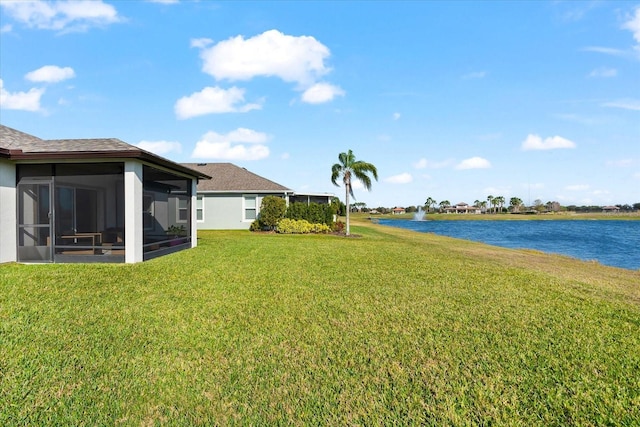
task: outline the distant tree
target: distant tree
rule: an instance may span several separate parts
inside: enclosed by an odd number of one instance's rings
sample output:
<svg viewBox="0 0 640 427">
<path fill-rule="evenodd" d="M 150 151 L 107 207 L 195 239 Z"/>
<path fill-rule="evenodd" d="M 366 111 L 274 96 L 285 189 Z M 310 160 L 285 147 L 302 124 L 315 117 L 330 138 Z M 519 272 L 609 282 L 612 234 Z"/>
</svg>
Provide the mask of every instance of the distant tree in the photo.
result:
<svg viewBox="0 0 640 427">
<path fill-rule="evenodd" d="M 520 207 L 522 206 L 523 202 L 520 198 L 516 197 L 511 197 L 510 200 L 510 205 L 512 212 L 520 212 Z"/>
<path fill-rule="evenodd" d="M 490 194 L 487 198 L 487 200 L 489 207 L 490 213 L 491 213 L 493 205 L 494 197 L 491 195 Z"/>
<path fill-rule="evenodd" d="M 479 205 L 481 209 L 485 212 L 486 212 L 487 205 L 487 201 L 481 201 Z"/>
<path fill-rule="evenodd" d="M 360 181 L 367 190 L 371 190 L 371 179 L 369 175 L 370 173 L 377 182 L 378 177 L 377 173 L 377 169 L 373 164 L 357 160 L 351 149 L 338 155 L 339 163 L 332 165 L 332 171 L 331 180 L 334 185 L 339 186 L 337 180 L 341 177 L 345 187 L 346 223 L 346 235 L 350 235 L 350 223 L 349 219 L 350 203 L 349 196 L 354 197 L 352 183 L 353 178 Z"/>
<path fill-rule="evenodd" d="M 356 202 L 351 205 L 356 208 L 357 208 L 358 211 L 362 211 L 363 208 L 366 207 L 366 203 L 364 202 Z"/>
<path fill-rule="evenodd" d="M 428 197 L 425 202 L 425 204 L 427 207 L 427 212 L 429 212 L 432 205 L 434 205 L 437 203 L 436 200 L 431 197 Z"/>
<path fill-rule="evenodd" d="M 477 199 L 474 202 L 474 206 L 479 207 L 480 207 L 481 203 L 481 201 Z"/>
<path fill-rule="evenodd" d="M 640 202 L 636 203 L 635 203 L 632 205 L 635 210 L 640 210 Z"/>
<path fill-rule="evenodd" d="M 331 206 L 334 213 L 336 215 L 344 216 L 346 212 L 346 208 L 344 204 L 345 203 L 342 203 L 338 197 L 333 197 L 331 200 Z"/>
<path fill-rule="evenodd" d="M 500 208 L 499 212 L 502 213 L 505 200 L 504 196 L 498 196 L 494 198 L 494 203 Z"/>
<path fill-rule="evenodd" d="M 439 203 L 439 204 L 441 212 L 444 211 L 445 208 L 451 205 L 450 201 L 446 200 L 444 200 Z"/>
<path fill-rule="evenodd" d="M 534 200 L 534 210 L 538 211 L 536 212 L 543 212 L 545 207 L 543 203 L 540 199 L 535 199 L 537 200 Z"/>
</svg>

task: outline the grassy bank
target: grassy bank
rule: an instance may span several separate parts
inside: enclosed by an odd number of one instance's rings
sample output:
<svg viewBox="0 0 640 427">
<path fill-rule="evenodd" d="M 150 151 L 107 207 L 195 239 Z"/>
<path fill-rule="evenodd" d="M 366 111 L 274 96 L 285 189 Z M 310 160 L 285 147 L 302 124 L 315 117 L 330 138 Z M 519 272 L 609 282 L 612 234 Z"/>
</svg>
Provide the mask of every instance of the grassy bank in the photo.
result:
<svg viewBox="0 0 640 427">
<path fill-rule="evenodd" d="M 510 250 L 449 238 L 363 223 L 352 228 L 361 238 L 259 234 L 244 232 L 201 232 L 198 248 L 135 265 L 0 265 L 0 425 L 54 424 L 77 425 L 345 424 L 502 425 L 637 425 L 640 421 L 640 273 L 535 252 Z"/>
</svg>

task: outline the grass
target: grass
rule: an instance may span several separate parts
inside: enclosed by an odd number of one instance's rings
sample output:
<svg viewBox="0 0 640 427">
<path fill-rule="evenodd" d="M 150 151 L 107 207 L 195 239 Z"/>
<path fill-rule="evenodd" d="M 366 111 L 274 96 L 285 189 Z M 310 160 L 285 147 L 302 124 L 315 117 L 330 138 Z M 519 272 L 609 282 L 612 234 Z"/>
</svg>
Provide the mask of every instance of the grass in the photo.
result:
<svg viewBox="0 0 640 427">
<path fill-rule="evenodd" d="M 262 234 L 226 231 L 200 232 L 199 247 L 137 265 L 0 265 L 0 425 L 382 425 L 606 425 L 621 426 L 640 425 L 640 273 L 537 252 L 506 249 L 355 221 L 352 231 L 361 238 Z"/>
</svg>

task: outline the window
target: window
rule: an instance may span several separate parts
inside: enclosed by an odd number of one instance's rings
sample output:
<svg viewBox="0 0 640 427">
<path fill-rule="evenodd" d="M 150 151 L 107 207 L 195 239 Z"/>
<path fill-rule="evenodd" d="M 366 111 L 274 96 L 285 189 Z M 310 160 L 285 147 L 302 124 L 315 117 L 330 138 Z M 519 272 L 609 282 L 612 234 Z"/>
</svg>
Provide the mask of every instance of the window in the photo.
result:
<svg viewBox="0 0 640 427">
<path fill-rule="evenodd" d="M 189 200 L 183 197 L 177 198 L 177 205 L 176 203 L 177 211 L 176 222 L 180 223 L 184 223 L 188 222 L 189 208 Z"/>
<path fill-rule="evenodd" d="M 204 220 L 204 203 L 203 196 L 199 195 L 198 197 L 197 195 L 196 211 L 197 221 L 199 222 L 203 222 Z"/>
<path fill-rule="evenodd" d="M 254 221 L 257 217 L 257 209 L 256 196 L 244 196 L 244 221 Z"/>
</svg>

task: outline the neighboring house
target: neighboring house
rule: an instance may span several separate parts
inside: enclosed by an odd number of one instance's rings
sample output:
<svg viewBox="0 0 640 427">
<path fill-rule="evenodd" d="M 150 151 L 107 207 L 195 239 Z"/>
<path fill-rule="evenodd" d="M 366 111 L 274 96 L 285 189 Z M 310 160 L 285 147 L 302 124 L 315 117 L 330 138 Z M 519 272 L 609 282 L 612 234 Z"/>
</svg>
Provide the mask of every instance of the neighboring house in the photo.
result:
<svg viewBox="0 0 640 427">
<path fill-rule="evenodd" d="M 231 163 L 185 163 L 184 166 L 210 176 L 210 180 L 199 182 L 197 189 L 197 221 L 199 229 L 248 229 L 253 221 L 258 218 L 263 198 L 270 195 L 284 198 L 289 203 L 297 202 L 312 203 L 331 203 L 332 194 L 306 193 L 296 193 L 291 189 L 267 179 Z"/>
<path fill-rule="evenodd" d="M 195 207 L 197 179 L 209 179 L 207 175 L 178 164 L 116 139 L 80 139 L 46 140 L 0 125 L 0 262 L 120 262 L 133 263 L 196 246 L 197 234 Z"/>
<path fill-rule="evenodd" d="M 392 214 L 395 215 L 405 214 L 406 212 L 405 208 L 397 207 L 396 207 L 392 210 Z"/>
<path fill-rule="evenodd" d="M 618 213 L 620 212 L 620 208 L 617 206 L 606 206 L 602 208 L 602 212 L 605 213 Z"/>
<path fill-rule="evenodd" d="M 460 202 L 454 206 L 448 206 L 444 208 L 445 213 L 468 214 L 481 214 L 482 212 L 481 208 L 476 206 L 471 206 L 464 202 Z"/>
</svg>

